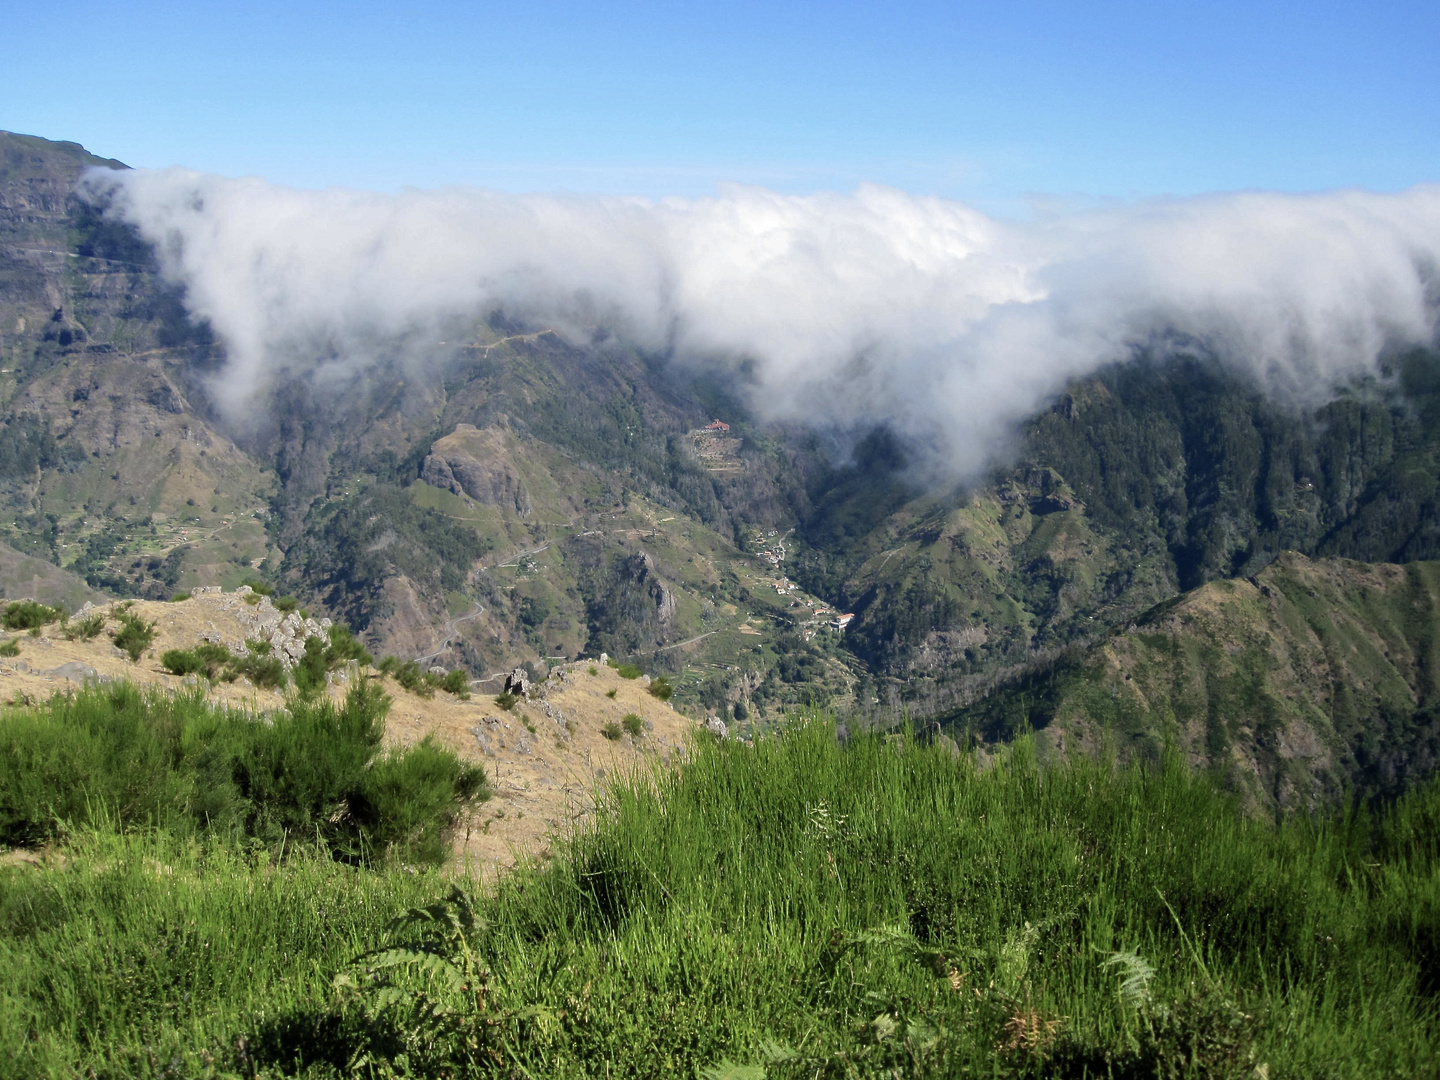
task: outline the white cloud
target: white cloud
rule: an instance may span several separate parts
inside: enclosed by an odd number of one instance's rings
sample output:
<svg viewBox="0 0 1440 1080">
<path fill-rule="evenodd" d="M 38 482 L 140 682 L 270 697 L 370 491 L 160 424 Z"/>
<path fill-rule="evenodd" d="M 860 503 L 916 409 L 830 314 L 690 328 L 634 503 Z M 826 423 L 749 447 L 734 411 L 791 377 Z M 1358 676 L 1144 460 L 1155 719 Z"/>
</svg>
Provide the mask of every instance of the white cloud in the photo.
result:
<svg viewBox="0 0 1440 1080">
<path fill-rule="evenodd" d="M 1330 394 L 1337 382 L 1371 369 L 1386 343 L 1431 343 L 1435 336 L 1434 269 L 1440 264 L 1440 185 L 1390 195 L 1351 191 L 1305 196 L 1253 193 L 1143 204 L 1014 224 L 993 220 L 962 204 L 865 185 L 851 195 L 788 196 L 753 187 L 731 187 L 708 199 L 663 200 L 508 195 L 466 188 L 379 195 L 342 190 L 302 191 L 176 169 L 92 174 L 87 188 L 110 193 L 116 212 L 159 246 L 166 276 L 184 283 L 191 314 L 209 320 L 229 348 L 220 399 L 239 417 L 278 373 L 328 363 L 348 372 L 400 337 L 433 342 L 446 326 L 500 309 L 579 337 L 598 324 L 701 364 L 753 360 L 756 408 L 767 417 L 841 424 L 889 420 L 934 446 L 958 474 L 976 470 L 1014 422 L 1044 404 L 1067 380 L 1127 354 L 1132 345 L 1167 329 L 1205 340 L 1230 362 L 1253 371 L 1275 392 L 1312 401 Z"/>
</svg>

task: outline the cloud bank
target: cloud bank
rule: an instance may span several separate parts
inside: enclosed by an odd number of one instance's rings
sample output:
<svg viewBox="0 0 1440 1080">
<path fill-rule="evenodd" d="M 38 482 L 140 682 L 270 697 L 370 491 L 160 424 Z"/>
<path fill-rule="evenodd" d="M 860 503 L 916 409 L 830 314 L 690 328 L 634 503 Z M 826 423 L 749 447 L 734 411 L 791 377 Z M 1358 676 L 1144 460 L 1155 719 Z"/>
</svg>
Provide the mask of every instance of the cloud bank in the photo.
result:
<svg viewBox="0 0 1440 1080">
<path fill-rule="evenodd" d="M 791 196 L 751 187 L 731 187 L 710 198 L 679 200 L 510 195 L 468 188 L 376 195 L 345 190 L 304 191 L 176 169 L 91 174 L 84 187 L 158 246 L 165 277 L 184 285 L 190 314 L 211 321 L 230 356 L 217 390 L 222 405 L 240 419 L 280 371 L 316 368 L 343 379 L 396 339 L 437 340 L 450 327 L 498 309 L 580 340 L 599 327 L 696 363 L 751 362 L 755 406 L 764 417 L 848 426 L 887 421 L 928 445 L 957 476 L 977 471 L 1014 423 L 1045 404 L 1066 383 L 1169 331 L 1201 340 L 1229 363 L 1253 372 L 1277 394 L 1316 403 L 1344 381 L 1373 369 L 1384 347 L 1435 342 L 1440 254 L 1440 184 L 1388 195 L 1353 191 L 1314 195 L 1249 193 L 1149 203 L 1016 224 L 991 219 L 964 204 L 867 185 L 848 195 Z"/>
</svg>

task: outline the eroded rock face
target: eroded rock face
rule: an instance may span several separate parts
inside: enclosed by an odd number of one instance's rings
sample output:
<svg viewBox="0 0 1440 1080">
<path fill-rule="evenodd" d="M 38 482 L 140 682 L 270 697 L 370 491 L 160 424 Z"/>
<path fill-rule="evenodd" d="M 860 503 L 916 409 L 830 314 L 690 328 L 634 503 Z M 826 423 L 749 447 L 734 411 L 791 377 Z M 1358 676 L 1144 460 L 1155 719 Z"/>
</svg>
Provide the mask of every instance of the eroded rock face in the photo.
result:
<svg viewBox="0 0 1440 1080">
<path fill-rule="evenodd" d="M 467 496 L 482 504 L 512 509 L 523 518 L 532 511 L 531 498 L 521 478 L 509 460 L 499 433 L 479 430 L 463 423 L 450 435 L 436 442 L 423 465 L 421 479 L 427 484 Z"/>
<path fill-rule="evenodd" d="M 516 668 L 505 678 L 504 691 L 521 697 L 529 697 L 531 686 L 527 675 L 523 668 Z"/>
<path fill-rule="evenodd" d="M 626 561 L 625 568 L 634 582 L 644 590 L 655 604 L 657 621 L 663 626 L 668 626 L 675 616 L 676 604 L 673 592 L 659 576 L 654 560 L 646 551 L 632 556 Z"/>
</svg>

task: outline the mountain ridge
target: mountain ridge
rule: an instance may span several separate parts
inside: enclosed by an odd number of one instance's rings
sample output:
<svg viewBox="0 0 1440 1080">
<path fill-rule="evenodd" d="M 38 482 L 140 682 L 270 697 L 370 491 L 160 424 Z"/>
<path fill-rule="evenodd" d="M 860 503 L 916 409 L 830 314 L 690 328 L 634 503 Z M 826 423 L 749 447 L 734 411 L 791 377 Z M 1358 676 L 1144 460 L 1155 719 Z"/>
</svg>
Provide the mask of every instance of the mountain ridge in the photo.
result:
<svg viewBox="0 0 1440 1080">
<path fill-rule="evenodd" d="M 486 311 L 433 346 L 376 341 L 373 362 L 340 379 L 282 376 L 243 424 L 216 407 L 214 377 L 226 364 L 225 344 L 186 315 L 182 290 L 162 280 L 152 248 L 72 190 L 83 167 L 119 164 L 64 145 L 0 134 L 0 147 L 30 170 L 0 182 L 0 486 L 4 540 L 110 593 L 158 599 L 199 584 L 233 587 L 258 576 L 356 628 L 376 650 L 418 656 L 443 648 L 445 662 L 484 672 L 608 651 L 674 677 L 678 705 L 748 724 L 771 721 L 797 702 L 828 701 L 861 724 L 895 716 L 942 717 L 1129 624 L 1156 605 L 1218 579 L 1255 576 L 1287 549 L 1309 556 L 1414 561 L 1440 557 L 1440 354 L 1425 350 L 1389 357 L 1379 377 L 1340 389 L 1330 403 L 1308 411 L 1276 401 L 1190 340 L 1170 338 L 1070 385 L 1018 428 L 1006 459 L 964 486 L 921 483 L 916 447 L 884 427 L 841 442 L 837 433 L 757 422 L 740 381 L 675 363 L 599 331 L 584 343 Z M 48 194 L 32 213 L 17 193 L 38 182 Z M 704 431 L 717 416 L 730 426 L 723 447 Z M 839 612 L 855 614 L 843 634 L 830 626 Z"/>
</svg>

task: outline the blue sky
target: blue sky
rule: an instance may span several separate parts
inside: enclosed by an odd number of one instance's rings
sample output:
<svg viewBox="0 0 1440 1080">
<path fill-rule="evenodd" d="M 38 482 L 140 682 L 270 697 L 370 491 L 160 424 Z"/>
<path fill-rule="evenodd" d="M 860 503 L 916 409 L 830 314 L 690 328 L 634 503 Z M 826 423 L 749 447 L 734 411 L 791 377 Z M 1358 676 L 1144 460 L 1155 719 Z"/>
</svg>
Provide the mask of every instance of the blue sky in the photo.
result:
<svg viewBox="0 0 1440 1080">
<path fill-rule="evenodd" d="M 850 188 L 866 180 L 966 200 L 993 212 L 1243 188 L 1302 191 L 1351 186 L 1393 191 L 1440 175 L 1440 3 L 1073 3 L 503 4 L 35 4 L 8 0 L 1 12 L 8 40 L 0 70 L 0 128 L 67 139 L 142 167 L 174 164 L 310 187 L 338 184 L 381 190 L 463 183 L 504 189 L 695 195 L 732 180 L 797 192 Z"/>
</svg>

